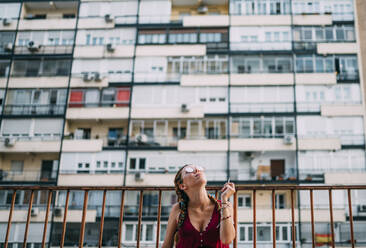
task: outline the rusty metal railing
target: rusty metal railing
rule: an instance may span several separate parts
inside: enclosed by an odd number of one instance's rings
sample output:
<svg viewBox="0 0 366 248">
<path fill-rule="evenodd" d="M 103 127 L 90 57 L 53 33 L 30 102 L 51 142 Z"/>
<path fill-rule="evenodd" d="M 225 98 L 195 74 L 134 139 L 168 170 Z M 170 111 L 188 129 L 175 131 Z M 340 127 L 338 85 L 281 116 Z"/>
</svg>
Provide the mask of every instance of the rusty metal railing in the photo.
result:
<svg viewBox="0 0 366 248">
<path fill-rule="evenodd" d="M 0 186 L 0 191 L 12 191 L 11 203 L 10 206 L 6 233 L 3 247 L 8 248 L 10 231 L 15 208 L 16 196 L 18 192 L 25 191 L 30 191 L 24 235 L 23 248 L 27 247 L 27 239 L 29 227 L 31 220 L 32 207 L 36 191 L 48 191 L 46 211 L 42 239 L 42 248 L 46 247 L 47 231 L 53 196 L 62 191 L 66 191 L 60 247 L 63 248 L 64 244 L 70 196 L 70 192 L 75 191 L 84 191 L 84 199 L 82 205 L 82 213 L 79 242 L 79 247 L 82 248 L 84 244 L 84 239 L 89 191 L 99 191 L 103 192 L 103 197 L 98 244 L 98 248 L 102 246 L 107 191 L 121 191 L 121 199 L 119 215 L 118 236 L 118 248 L 122 247 L 122 228 L 124 219 L 125 193 L 131 191 L 139 192 L 139 203 L 137 221 L 137 232 L 136 247 L 140 247 L 141 232 L 144 192 L 158 192 L 157 220 L 156 241 L 155 247 L 159 247 L 160 243 L 160 231 L 162 200 L 162 193 L 166 191 L 173 191 L 174 187 L 109 187 L 45 186 Z M 289 191 L 291 202 L 291 223 L 292 235 L 291 239 L 293 248 L 297 247 L 296 243 L 295 212 L 295 193 L 302 191 L 308 191 L 310 198 L 311 232 L 312 240 L 312 247 L 316 248 L 314 210 L 314 199 L 313 195 L 314 191 L 329 191 L 329 211 L 331 235 L 328 245 L 335 248 L 335 239 L 332 192 L 339 190 L 347 190 L 347 195 L 349 216 L 350 240 L 351 248 L 355 247 L 354 231 L 352 209 L 352 201 L 351 192 L 355 190 L 366 190 L 366 185 L 338 186 L 280 186 L 276 185 L 256 186 L 236 185 L 236 192 L 233 197 L 234 215 L 234 222 L 235 228 L 238 232 L 238 191 L 251 191 L 253 195 L 252 219 L 253 233 L 252 232 L 253 247 L 257 248 L 257 195 L 258 191 L 271 191 L 272 225 L 272 247 L 276 248 L 276 191 Z M 215 192 L 215 198 L 219 196 L 220 186 L 211 186 L 206 188 L 211 192 Z M 236 237 L 233 243 L 234 248 L 238 247 L 238 238 Z"/>
</svg>

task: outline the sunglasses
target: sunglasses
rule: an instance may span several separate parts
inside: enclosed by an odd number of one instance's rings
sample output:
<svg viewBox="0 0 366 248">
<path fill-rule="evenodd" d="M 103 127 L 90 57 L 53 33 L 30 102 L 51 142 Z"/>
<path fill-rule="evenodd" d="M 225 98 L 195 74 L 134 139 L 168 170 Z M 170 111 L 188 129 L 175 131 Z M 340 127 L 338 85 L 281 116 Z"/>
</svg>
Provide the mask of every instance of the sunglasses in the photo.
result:
<svg viewBox="0 0 366 248">
<path fill-rule="evenodd" d="M 188 173 L 192 173 L 196 170 L 195 169 L 197 170 L 200 171 L 204 171 L 204 168 L 200 166 L 196 166 L 194 170 L 194 168 L 190 166 L 186 166 L 188 167 L 185 167 L 185 172 Z"/>
</svg>

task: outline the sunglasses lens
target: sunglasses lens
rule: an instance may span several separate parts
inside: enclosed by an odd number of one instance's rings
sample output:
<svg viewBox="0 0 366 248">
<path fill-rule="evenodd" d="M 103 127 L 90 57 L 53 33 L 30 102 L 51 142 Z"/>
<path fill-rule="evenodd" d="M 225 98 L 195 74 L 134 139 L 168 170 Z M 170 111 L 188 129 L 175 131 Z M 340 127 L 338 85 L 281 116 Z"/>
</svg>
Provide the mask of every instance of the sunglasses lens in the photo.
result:
<svg viewBox="0 0 366 248">
<path fill-rule="evenodd" d="M 202 171 L 204 170 L 203 167 L 199 166 L 197 166 L 197 170 Z"/>
<path fill-rule="evenodd" d="M 185 170 L 186 172 L 190 173 L 194 171 L 192 167 L 186 167 Z"/>
</svg>

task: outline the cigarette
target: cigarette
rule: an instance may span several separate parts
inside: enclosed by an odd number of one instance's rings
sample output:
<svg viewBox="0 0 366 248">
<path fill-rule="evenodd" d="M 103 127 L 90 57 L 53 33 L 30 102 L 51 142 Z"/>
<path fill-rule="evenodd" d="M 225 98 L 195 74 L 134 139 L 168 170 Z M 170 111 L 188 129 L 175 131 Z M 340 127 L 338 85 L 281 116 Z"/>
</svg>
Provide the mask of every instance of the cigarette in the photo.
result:
<svg viewBox="0 0 366 248">
<path fill-rule="evenodd" d="M 228 183 L 230 183 L 230 177 L 227 182 Z"/>
</svg>

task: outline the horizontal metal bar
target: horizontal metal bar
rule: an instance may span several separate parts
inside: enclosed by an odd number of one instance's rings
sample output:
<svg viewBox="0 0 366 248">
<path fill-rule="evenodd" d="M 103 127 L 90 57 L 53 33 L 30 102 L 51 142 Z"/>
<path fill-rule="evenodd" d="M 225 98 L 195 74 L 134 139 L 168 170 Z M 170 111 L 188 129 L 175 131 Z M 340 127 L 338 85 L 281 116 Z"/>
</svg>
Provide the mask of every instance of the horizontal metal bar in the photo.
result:
<svg viewBox="0 0 366 248">
<path fill-rule="evenodd" d="M 140 186 L 139 187 L 133 186 L 8 186 L 4 185 L 0 186 L 0 190 L 76 190 L 85 190 L 92 191 L 90 190 L 101 191 L 105 191 L 103 190 L 112 191 L 124 190 L 129 191 L 138 191 L 142 190 L 147 191 L 160 191 L 158 190 L 167 191 L 173 191 L 176 189 L 172 186 L 146 186 L 148 187 Z M 366 189 L 366 185 L 346 185 L 324 186 L 325 185 L 317 186 L 300 186 L 294 185 L 288 186 L 280 185 L 255 185 L 257 186 L 249 185 L 236 185 L 236 190 L 244 190 L 248 191 L 259 190 L 264 190 L 268 191 L 277 190 L 331 190 L 348 190 L 346 189 L 355 190 L 359 190 Z M 223 187 L 222 186 L 207 186 L 206 189 L 209 190 L 219 190 Z"/>
</svg>

